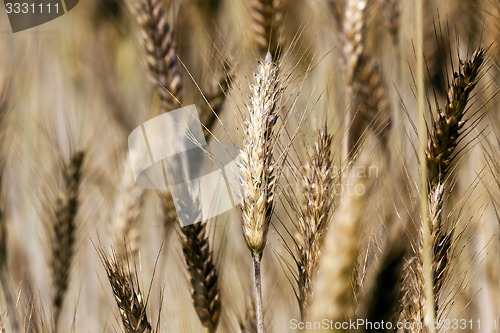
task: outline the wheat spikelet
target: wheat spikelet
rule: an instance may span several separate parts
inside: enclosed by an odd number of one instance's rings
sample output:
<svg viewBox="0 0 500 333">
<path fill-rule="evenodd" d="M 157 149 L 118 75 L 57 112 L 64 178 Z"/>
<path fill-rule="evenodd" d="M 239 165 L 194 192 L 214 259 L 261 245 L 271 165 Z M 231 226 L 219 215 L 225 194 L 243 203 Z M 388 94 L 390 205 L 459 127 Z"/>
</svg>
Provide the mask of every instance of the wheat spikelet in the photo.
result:
<svg viewBox="0 0 500 333">
<path fill-rule="evenodd" d="M 109 259 L 101 249 L 100 255 L 118 307 L 124 328 L 126 333 L 150 333 L 153 331 L 151 325 L 148 320 L 146 312 L 146 305 L 144 297 L 138 285 L 137 277 L 133 278 L 133 274 L 131 274 L 129 265 L 123 267 L 123 263 L 117 259 L 115 254 Z"/>
<path fill-rule="evenodd" d="M 305 174 L 303 175 L 302 186 L 304 196 L 302 200 L 302 205 L 297 225 L 298 232 L 297 247 L 297 264 L 299 272 L 298 279 L 299 295 L 299 304 L 301 309 L 302 317 L 305 317 L 304 313 L 309 301 L 313 287 L 313 278 L 318 264 L 323 235 L 327 225 L 334 198 L 332 197 L 334 181 L 336 176 L 332 167 L 332 162 L 331 149 L 333 137 L 328 132 L 326 126 L 318 132 L 312 152 L 308 154 L 308 161 L 304 168 Z"/>
<path fill-rule="evenodd" d="M 282 11 L 281 13 L 282 0 L 251 0 L 251 9 L 252 27 L 254 39 L 260 53 L 263 57 L 268 52 L 275 56 L 279 48 L 281 41 Z"/>
<path fill-rule="evenodd" d="M 191 291 L 194 306 L 200 320 L 204 327 L 211 333 L 216 331 L 220 317 L 221 307 L 220 296 L 218 284 L 218 275 L 214 265 L 209 243 L 206 234 L 206 228 L 204 224 L 200 223 L 196 223 L 182 228 L 182 248 L 190 277 Z"/>
<path fill-rule="evenodd" d="M 170 27 L 167 20 L 165 8 L 161 0 L 146 0 L 134 1 L 130 0 L 129 3 L 132 13 L 136 18 L 141 30 L 142 43 L 146 52 L 146 60 L 148 67 L 149 73 L 153 82 L 158 85 L 157 89 L 160 95 L 161 107 L 161 112 L 167 112 L 180 107 L 180 102 L 182 99 L 183 89 L 180 72 L 175 51 L 175 46 Z"/>
<path fill-rule="evenodd" d="M 358 240 L 364 208 L 371 188 L 369 178 L 359 178 L 353 167 L 342 186 L 351 190 L 344 192 L 340 199 L 339 205 L 333 217 L 333 226 L 325 233 L 324 245 L 315 282 L 314 295 L 309 311 L 311 320 L 320 321 L 326 318 L 335 321 L 349 320 L 354 315 L 354 303 L 351 282 L 358 254 Z M 368 166 L 368 162 L 360 160 L 360 166 Z M 359 189 L 355 192 L 351 189 Z"/>
<path fill-rule="evenodd" d="M 56 203 L 51 243 L 52 249 L 51 268 L 52 272 L 54 293 L 53 296 L 53 303 L 56 326 L 62 307 L 65 294 L 69 284 L 69 277 L 73 258 L 76 230 L 75 220 L 78 208 L 78 198 L 82 172 L 82 166 L 85 155 L 83 151 L 78 151 L 71 156 L 69 164 L 65 165 L 63 171 L 63 187 L 59 193 Z"/>
<path fill-rule="evenodd" d="M 446 278 L 446 274 L 448 270 L 448 264 L 451 246 L 451 233 L 446 229 L 445 220 L 443 216 L 444 192 L 444 184 L 439 184 L 434 188 L 432 189 L 429 195 L 429 215 L 431 230 L 431 238 L 433 258 L 433 264 L 432 268 L 433 274 L 433 283 L 436 302 L 439 298 L 443 284 Z"/>
</svg>

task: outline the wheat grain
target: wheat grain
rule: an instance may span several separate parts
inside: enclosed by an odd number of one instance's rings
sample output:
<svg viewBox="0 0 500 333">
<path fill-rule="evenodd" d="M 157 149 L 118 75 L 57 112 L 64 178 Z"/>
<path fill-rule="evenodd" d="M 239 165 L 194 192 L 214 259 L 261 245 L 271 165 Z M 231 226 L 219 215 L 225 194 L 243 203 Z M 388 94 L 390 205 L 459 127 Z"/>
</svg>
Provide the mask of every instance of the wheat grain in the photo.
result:
<svg viewBox="0 0 500 333">
<path fill-rule="evenodd" d="M 365 12 L 367 4 L 367 0 L 347 0 L 345 7 L 342 30 L 342 53 L 344 64 L 346 87 L 345 108 L 346 112 L 344 116 L 343 125 L 344 137 L 343 158 L 347 160 L 352 150 L 354 143 L 352 140 L 350 128 L 354 116 L 353 93 L 353 81 L 358 67 L 361 54 L 365 51 L 364 38 Z"/>
</svg>

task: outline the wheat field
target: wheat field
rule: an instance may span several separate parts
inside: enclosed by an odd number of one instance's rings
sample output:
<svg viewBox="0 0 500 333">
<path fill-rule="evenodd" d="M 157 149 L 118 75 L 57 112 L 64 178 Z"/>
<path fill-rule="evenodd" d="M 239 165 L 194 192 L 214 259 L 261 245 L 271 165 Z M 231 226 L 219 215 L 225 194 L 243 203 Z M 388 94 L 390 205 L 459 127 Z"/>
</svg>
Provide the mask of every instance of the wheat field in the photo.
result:
<svg viewBox="0 0 500 333">
<path fill-rule="evenodd" d="M 23 31 L 13 33 L 7 13 L 10 5 L 0 6 L 0 332 L 127 332 L 211 333 L 360 332 L 440 333 L 449 332 L 500 332 L 500 0 L 85 0 L 57 19 Z M 211 162 L 218 160 L 206 147 L 221 146 L 234 166 L 225 176 L 232 179 L 239 197 L 223 201 L 231 207 L 209 216 L 200 206 L 205 195 L 214 200 L 221 194 L 217 187 L 186 187 L 181 200 L 174 187 L 147 189 L 137 178 L 129 136 L 156 120 L 183 117 L 193 104 L 198 115 L 190 118 L 200 133 L 186 132 L 187 141 Z M 179 150 L 167 129 L 147 145 Z M 203 171 L 202 162 L 188 162 L 194 175 Z M 184 182 L 183 176 L 167 178 L 168 186 Z M 160 164 L 164 171 L 178 170 L 165 159 Z"/>
</svg>

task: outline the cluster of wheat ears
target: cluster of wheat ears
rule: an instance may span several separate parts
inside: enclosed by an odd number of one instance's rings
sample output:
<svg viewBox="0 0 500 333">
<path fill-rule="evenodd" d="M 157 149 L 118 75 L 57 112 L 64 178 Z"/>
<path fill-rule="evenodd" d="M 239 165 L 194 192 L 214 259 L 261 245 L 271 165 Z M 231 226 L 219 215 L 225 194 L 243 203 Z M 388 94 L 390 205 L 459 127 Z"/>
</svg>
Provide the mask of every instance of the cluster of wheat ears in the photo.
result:
<svg viewBox="0 0 500 333">
<path fill-rule="evenodd" d="M 500 326 L 500 0 L 171 0 L 81 0 L 71 12 L 42 26 L 12 35 L 5 13 L 0 14 L 0 332 L 242 332 L 498 332 Z M 229 212 L 202 222 L 180 226 L 174 198 L 168 191 L 146 190 L 135 183 L 128 154 L 127 135 L 147 120 L 190 104 L 196 104 L 206 141 L 230 142 L 240 148 L 235 157 L 242 202 Z M 343 325 L 364 319 L 362 326 Z"/>
</svg>

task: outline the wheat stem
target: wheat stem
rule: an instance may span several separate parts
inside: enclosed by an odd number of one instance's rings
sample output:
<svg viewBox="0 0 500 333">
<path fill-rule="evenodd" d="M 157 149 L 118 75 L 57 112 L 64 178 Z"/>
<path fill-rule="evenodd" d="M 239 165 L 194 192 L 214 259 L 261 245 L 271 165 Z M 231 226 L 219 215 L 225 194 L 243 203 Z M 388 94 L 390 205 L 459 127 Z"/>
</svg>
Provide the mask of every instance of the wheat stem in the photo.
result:
<svg viewBox="0 0 500 333">
<path fill-rule="evenodd" d="M 418 127 L 419 147 L 418 151 L 420 178 L 420 211 L 422 223 L 423 235 L 423 247 L 422 256 L 424 275 L 425 318 L 425 324 L 428 328 L 430 333 L 436 333 L 434 325 L 435 319 L 435 307 L 433 287 L 432 256 L 432 250 L 429 215 L 429 210 L 427 196 L 428 191 L 426 157 L 425 151 L 427 136 L 427 132 L 424 115 L 425 102 L 424 79 L 423 31 L 423 0 L 416 0 L 416 47 L 417 67 L 416 71 L 417 81 L 417 99 L 418 121 Z"/>
<path fill-rule="evenodd" d="M 257 255 L 253 255 L 253 268 L 254 286 L 255 308 L 256 313 L 257 333 L 264 333 L 264 326 L 263 309 L 261 281 L 261 258 Z"/>
</svg>

